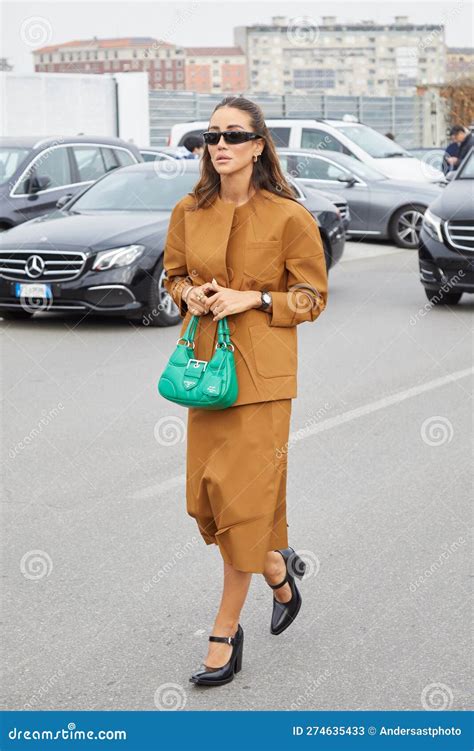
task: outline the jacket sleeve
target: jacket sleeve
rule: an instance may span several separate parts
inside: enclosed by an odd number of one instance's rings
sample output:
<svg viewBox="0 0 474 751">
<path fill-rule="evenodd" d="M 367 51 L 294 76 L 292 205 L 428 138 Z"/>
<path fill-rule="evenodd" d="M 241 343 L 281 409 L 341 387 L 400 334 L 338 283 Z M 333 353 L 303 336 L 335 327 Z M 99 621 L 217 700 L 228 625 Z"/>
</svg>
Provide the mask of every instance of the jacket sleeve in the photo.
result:
<svg viewBox="0 0 474 751">
<path fill-rule="evenodd" d="M 314 321 L 326 307 L 328 292 L 328 278 L 324 250 L 317 222 L 307 209 L 299 207 L 301 209 L 290 215 L 286 223 L 283 235 L 283 247 L 285 254 L 285 265 L 288 273 L 287 292 L 270 290 L 272 298 L 272 308 L 269 322 L 271 326 L 290 327 L 305 321 Z"/>
<path fill-rule="evenodd" d="M 179 309 L 180 318 L 184 318 L 188 309 L 187 304 L 181 298 L 181 292 L 184 286 L 188 284 L 193 284 L 193 279 L 187 273 L 187 269 L 185 247 L 185 241 L 184 208 L 181 200 L 174 208 L 171 214 L 165 245 L 164 254 L 164 267 L 166 275 L 163 281 L 163 285 Z"/>
</svg>

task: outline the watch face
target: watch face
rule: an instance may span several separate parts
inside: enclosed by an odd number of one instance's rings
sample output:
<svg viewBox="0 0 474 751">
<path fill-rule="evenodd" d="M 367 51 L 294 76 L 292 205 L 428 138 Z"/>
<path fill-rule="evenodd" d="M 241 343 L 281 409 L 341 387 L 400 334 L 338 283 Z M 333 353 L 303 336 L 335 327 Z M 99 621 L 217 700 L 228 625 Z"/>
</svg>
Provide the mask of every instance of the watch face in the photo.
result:
<svg viewBox="0 0 474 751">
<path fill-rule="evenodd" d="M 271 300 L 271 298 L 268 292 L 264 292 L 262 296 L 262 298 L 265 304 L 270 304 Z"/>
</svg>

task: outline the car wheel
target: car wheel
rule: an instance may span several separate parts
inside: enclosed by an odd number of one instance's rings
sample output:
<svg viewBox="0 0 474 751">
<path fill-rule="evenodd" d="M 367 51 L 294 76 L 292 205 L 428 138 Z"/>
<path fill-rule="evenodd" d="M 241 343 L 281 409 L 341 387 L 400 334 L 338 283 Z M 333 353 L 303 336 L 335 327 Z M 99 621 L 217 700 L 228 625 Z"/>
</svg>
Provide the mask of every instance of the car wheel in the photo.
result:
<svg viewBox="0 0 474 751">
<path fill-rule="evenodd" d="M 150 287 L 148 304 L 140 317 L 143 325 L 160 327 L 171 326 L 176 324 L 182 321 L 178 308 L 164 286 L 163 281 L 165 277 L 165 271 L 163 265 L 163 256 L 158 262 L 154 270 Z"/>
<path fill-rule="evenodd" d="M 33 315 L 33 313 L 22 309 L 15 310 L 9 309 L 4 310 L 0 309 L 0 316 L 6 320 L 25 320 L 30 319 Z"/>
<path fill-rule="evenodd" d="M 425 288 L 425 292 L 428 299 L 432 304 L 443 305 L 453 305 L 457 304 L 460 300 L 462 296 L 463 292 L 444 292 L 441 288 L 440 290 L 436 290 Z"/>
<path fill-rule="evenodd" d="M 423 217 L 426 207 L 421 205 L 414 204 L 405 206 L 396 211 L 391 220 L 389 232 L 391 238 L 396 245 L 403 248 L 414 249 L 418 247 L 419 239 Z"/>
</svg>

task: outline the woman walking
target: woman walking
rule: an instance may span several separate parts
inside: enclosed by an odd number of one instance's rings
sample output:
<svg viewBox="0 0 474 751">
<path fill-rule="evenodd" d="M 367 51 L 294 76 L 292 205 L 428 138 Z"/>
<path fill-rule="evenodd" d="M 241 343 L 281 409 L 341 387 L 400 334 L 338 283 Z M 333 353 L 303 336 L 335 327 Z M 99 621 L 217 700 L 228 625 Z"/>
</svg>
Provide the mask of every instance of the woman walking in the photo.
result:
<svg viewBox="0 0 474 751">
<path fill-rule="evenodd" d="M 305 564 L 288 544 L 286 509 L 287 455 L 292 398 L 297 396 L 297 324 L 315 320 L 327 304 L 327 275 L 324 251 L 315 217 L 297 201 L 281 170 L 273 142 L 260 107 L 244 97 L 226 97 L 216 106 L 204 135 L 205 147 L 201 162 L 201 175 L 193 191 L 178 202 L 172 211 L 165 249 L 166 288 L 179 308 L 183 335 L 192 315 L 201 316 L 196 332 L 194 357 L 210 361 L 216 344 L 217 322 L 226 316 L 234 349 L 239 392 L 235 403 L 225 410 L 188 409 L 186 492 L 187 513 L 193 517 L 206 544 L 218 544 L 223 561 L 223 591 L 203 665 L 189 678 L 194 684 L 220 685 L 231 681 L 242 665 L 243 630 L 239 620 L 253 573 L 261 573 L 274 592 L 270 632 L 279 635 L 293 622 L 301 606 L 301 596 L 294 579 L 303 576 Z"/>
</svg>

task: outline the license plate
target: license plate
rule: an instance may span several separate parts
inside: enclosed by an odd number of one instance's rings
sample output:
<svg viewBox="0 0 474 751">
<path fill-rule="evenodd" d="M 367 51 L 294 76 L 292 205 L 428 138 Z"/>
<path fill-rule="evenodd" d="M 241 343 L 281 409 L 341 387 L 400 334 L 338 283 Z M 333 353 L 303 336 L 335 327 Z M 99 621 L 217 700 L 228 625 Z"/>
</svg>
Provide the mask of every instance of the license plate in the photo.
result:
<svg viewBox="0 0 474 751">
<path fill-rule="evenodd" d="M 52 297 L 51 284 L 18 283 L 16 284 L 16 297 L 38 298 L 43 299 L 51 299 Z"/>
</svg>

